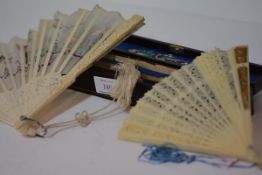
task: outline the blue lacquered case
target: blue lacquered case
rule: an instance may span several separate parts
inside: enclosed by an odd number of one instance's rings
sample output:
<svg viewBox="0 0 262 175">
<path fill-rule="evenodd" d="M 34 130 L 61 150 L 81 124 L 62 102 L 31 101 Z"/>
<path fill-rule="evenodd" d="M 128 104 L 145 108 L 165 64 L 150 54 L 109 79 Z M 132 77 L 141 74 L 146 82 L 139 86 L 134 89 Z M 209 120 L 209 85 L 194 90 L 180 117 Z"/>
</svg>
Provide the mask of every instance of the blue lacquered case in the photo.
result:
<svg viewBox="0 0 262 175">
<path fill-rule="evenodd" d="M 198 50 L 179 45 L 167 43 L 160 41 L 139 36 L 132 35 L 113 49 L 110 53 L 96 63 L 89 69 L 77 78 L 76 82 L 71 87 L 72 89 L 110 99 L 108 92 L 112 86 L 112 80 L 115 79 L 115 71 L 112 69 L 113 65 L 117 64 L 123 60 L 132 60 L 136 61 L 138 70 L 141 72 L 141 77 L 134 90 L 132 98 L 132 105 L 135 105 L 137 100 L 142 97 L 144 93 L 151 89 L 153 85 L 163 78 L 169 75 L 173 70 L 178 69 L 182 66 L 191 63 L 196 57 L 200 55 L 203 51 Z M 250 83 L 252 96 L 259 92 L 262 88 L 262 66 L 250 62 Z"/>
</svg>

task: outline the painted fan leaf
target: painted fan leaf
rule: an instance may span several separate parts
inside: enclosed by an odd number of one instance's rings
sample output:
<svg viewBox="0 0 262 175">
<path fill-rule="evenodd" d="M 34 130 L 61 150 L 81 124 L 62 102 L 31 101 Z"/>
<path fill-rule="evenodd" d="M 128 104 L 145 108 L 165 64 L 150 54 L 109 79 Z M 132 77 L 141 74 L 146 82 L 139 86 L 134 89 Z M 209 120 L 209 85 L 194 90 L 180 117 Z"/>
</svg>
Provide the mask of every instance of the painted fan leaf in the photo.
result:
<svg viewBox="0 0 262 175">
<path fill-rule="evenodd" d="M 0 43 L 0 106 L 0 120 L 16 128 L 25 135 L 34 135 L 37 128 L 31 121 L 20 121 L 21 116 L 36 120 L 42 123 L 47 122 L 45 118 L 39 118 L 36 113 L 60 94 L 69 86 L 73 83 L 78 75 L 91 66 L 93 62 L 99 59 L 107 53 L 117 44 L 128 36 L 142 25 L 144 20 L 143 17 L 136 15 L 127 20 L 122 17 L 120 13 L 107 11 L 96 5 L 92 11 L 80 9 L 70 15 L 57 12 L 52 20 L 40 20 L 39 29 L 36 31 L 30 29 L 27 40 L 16 37 L 11 40 L 8 44 Z"/>
</svg>

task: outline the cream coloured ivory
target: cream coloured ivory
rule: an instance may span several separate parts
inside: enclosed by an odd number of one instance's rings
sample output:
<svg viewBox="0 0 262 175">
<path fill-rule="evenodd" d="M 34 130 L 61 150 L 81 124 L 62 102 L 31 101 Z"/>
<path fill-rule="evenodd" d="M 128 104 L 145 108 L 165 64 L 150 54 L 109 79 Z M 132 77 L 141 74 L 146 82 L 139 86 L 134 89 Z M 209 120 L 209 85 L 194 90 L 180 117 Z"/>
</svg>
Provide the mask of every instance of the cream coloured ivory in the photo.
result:
<svg viewBox="0 0 262 175">
<path fill-rule="evenodd" d="M 8 44 L 0 43 L 0 56 L 1 60 L 0 65 L 0 103 L 1 107 L 0 112 L 0 120 L 18 129 L 23 135 L 34 136 L 40 123 L 47 122 L 43 115 L 36 115 L 42 108 L 47 105 L 75 81 L 76 77 L 91 66 L 94 62 L 102 57 L 106 54 L 117 44 L 123 40 L 136 30 L 143 25 L 144 18 L 140 16 L 135 15 L 126 21 L 118 12 L 108 12 L 97 5 L 93 10 L 89 11 L 88 10 L 80 9 L 69 16 L 58 11 L 55 15 L 53 20 L 40 20 L 39 31 L 29 30 L 28 39 L 13 38 Z"/>
<path fill-rule="evenodd" d="M 211 154 L 233 157 L 261 164 L 262 162 L 260 157 L 253 148 L 251 116 L 250 110 L 249 69 L 247 54 L 247 48 L 244 46 L 240 46 L 227 51 L 223 51 L 218 49 L 211 52 L 205 53 L 195 59 L 192 64 L 184 66 L 180 69 L 175 71 L 168 77 L 162 80 L 149 91 L 145 95 L 130 112 L 130 114 L 124 123 L 122 128 L 119 133 L 119 138 L 146 144 L 155 144 L 159 145 L 169 143 L 186 150 Z"/>
</svg>

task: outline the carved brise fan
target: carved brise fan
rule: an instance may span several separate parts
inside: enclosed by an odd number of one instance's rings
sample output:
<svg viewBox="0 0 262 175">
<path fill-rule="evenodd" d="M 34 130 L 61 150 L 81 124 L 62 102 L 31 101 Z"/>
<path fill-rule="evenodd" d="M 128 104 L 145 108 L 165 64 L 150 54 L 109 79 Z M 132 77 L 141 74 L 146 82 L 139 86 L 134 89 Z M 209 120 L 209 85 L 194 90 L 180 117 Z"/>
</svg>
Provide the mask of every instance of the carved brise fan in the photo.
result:
<svg viewBox="0 0 262 175">
<path fill-rule="evenodd" d="M 7 44 L 3 43 L 0 44 L 0 119 L 1 121 L 14 127 L 19 130 L 23 135 L 34 136 L 39 125 L 37 123 L 45 123 L 48 119 L 43 117 L 39 118 L 37 112 L 46 105 L 48 104 L 74 82 L 77 76 L 89 67 L 97 60 L 110 51 L 114 46 L 127 37 L 138 28 L 143 25 L 144 18 L 136 14 L 126 21 L 120 13 L 107 11 L 96 5 L 91 11 L 80 9 L 70 15 L 59 12 L 56 13 L 53 20 L 41 20 L 38 31 L 30 30 L 28 36 L 27 40 L 15 37 Z"/>
<path fill-rule="evenodd" d="M 253 148 L 252 133 L 252 126 L 250 108 L 249 71 L 249 67 L 247 55 L 247 48 L 240 46 L 227 51 L 217 49 L 211 52 L 204 53 L 195 59 L 192 64 L 186 65 L 158 83 L 148 92 L 145 95 L 130 112 L 129 116 L 125 121 L 122 128 L 119 133 L 119 138 L 146 144 L 151 144 L 160 145 L 170 143 L 182 149 L 186 150 L 236 158 L 262 164 L 261 158 Z"/>
</svg>

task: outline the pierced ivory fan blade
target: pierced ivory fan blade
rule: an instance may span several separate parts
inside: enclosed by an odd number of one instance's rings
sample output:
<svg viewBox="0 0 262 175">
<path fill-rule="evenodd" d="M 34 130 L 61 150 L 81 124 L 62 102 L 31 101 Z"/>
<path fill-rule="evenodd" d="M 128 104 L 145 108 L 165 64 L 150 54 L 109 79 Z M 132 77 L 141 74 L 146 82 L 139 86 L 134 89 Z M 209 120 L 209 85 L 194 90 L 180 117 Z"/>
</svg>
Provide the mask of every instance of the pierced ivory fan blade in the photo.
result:
<svg viewBox="0 0 262 175">
<path fill-rule="evenodd" d="M 157 84 L 148 92 L 145 95 L 130 112 L 129 116 L 125 121 L 122 128 L 119 133 L 119 138 L 146 144 L 158 144 L 171 143 L 181 148 L 186 150 L 224 156 L 234 157 L 252 162 L 261 163 L 261 159 L 257 154 L 252 147 L 252 129 L 250 109 L 249 84 L 249 68 L 246 47 L 237 47 L 227 51 L 223 51 L 218 49 L 208 53 L 204 53 L 195 59 L 192 64 L 187 65 L 178 70 L 173 72 L 170 76 L 164 79 Z"/>
<path fill-rule="evenodd" d="M 77 76 L 89 67 L 97 60 L 106 54 L 117 44 L 127 37 L 138 28 L 143 25 L 144 18 L 140 16 L 136 15 L 127 20 L 122 17 L 120 13 L 107 11 L 96 5 L 92 11 L 80 9 L 69 16 L 60 12 L 56 13 L 53 20 L 40 20 L 38 32 L 30 29 L 27 40 L 15 37 L 8 44 L 0 43 L 0 103 L 1 107 L 0 112 L 0 120 L 16 128 L 25 135 L 34 136 L 39 125 L 36 121 L 44 124 L 48 119 L 37 116 L 37 112 L 60 94 L 69 86 L 74 82 Z M 24 115 L 28 120 L 22 120 Z"/>
</svg>

